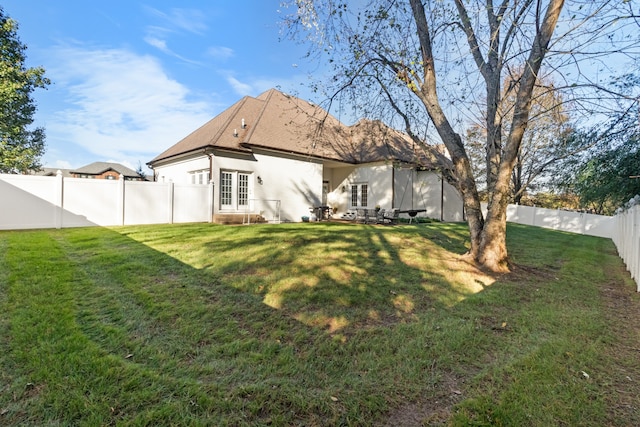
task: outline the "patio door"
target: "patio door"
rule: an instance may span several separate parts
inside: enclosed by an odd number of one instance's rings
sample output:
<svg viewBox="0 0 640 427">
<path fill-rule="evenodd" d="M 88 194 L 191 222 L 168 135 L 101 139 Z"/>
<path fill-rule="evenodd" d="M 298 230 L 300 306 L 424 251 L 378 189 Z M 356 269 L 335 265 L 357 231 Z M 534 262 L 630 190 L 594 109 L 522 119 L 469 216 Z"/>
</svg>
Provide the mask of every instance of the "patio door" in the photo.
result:
<svg viewBox="0 0 640 427">
<path fill-rule="evenodd" d="M 237 171 L 221 171 L 220 180 L 220 204 L 221 210 L 228 211 L 239 211 L 244 212 L 249 206 L 249 201 L 251 192 L 250 179 L 251 174 Z"/>
</svg>

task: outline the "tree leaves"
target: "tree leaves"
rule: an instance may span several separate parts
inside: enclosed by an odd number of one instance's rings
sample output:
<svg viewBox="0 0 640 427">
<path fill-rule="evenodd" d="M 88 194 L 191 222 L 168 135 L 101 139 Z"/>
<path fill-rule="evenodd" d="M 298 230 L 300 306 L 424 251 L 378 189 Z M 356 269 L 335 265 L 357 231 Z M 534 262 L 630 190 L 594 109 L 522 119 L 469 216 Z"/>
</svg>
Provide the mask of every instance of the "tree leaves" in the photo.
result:
<svg viewBox="0 0 640 427">
<path fill-rule="evenodd" d="M 45 71 L 42 67 L 25 68 L 25 57 L 26 45 L 22 44 L 17 35 L 18 24 L 6 16 L 0 6 L 0 173 L 25 173 L 31 170 L 37 170 L 40 166 L 39 159 L 44 154 L 45 146 L 45 134 L 43 128 L 28 129 L 34 121 L 33 117 L 36 111 L 36 106 L 31 93 L 37 88 L 44 88 L 51 83 L 44 75 Z"/>
</svg>

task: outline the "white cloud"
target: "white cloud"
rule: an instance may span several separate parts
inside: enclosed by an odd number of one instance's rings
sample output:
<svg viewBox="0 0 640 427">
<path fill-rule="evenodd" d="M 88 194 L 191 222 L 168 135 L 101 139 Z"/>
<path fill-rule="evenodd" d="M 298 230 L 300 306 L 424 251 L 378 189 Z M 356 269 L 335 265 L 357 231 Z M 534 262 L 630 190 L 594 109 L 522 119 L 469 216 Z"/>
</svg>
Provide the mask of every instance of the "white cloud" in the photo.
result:
<svg viewBox="0 0 640 427">
<path fill-rule="evenodd" d="M 168 52 L 168 47 L 167 49 L 166 41 L 147 35 L 144 39 L 145 42 L 154 47 L 164 52 Z"/>
<path fill-rule="evenodd" d="M 239 95 L 243 96 L 254 95 L 255 90 L 251 85 L 241 82 L 234 77 L 230 75 L 226 77 L 227 82 L 231 85 L 234 91 Z"/>
<path fill-rule="evenodd" d="M 263 76 L 250 76 L 246 77 L 241 81 L 233 75 L 235 73 L 230 70 L 221 70 L 220 72 L 224 77 L 235 93 L 241 96 L 256 96 L 272 88 L 276 88 L 285 92 L 290 92 L 299 96 L 297 88 L 302 88 L 303 83 L 308 80 L 308 76 L 301 74 L 294 74 L 285 78 L 274 78 Z"/>
<path fill-rule="evenodd" d="M 48 69 L 48 74 L 69 95 L 65 102 L 68 107 L 57 113 L 53 121 L 47 126 L 50 139 L 73 142 L 95 154 L 98 159 L 107 158 L 130 159 L 135 165 L 141 157 L 147 161 L 185 136 L 211 118 L 212 106 L 203 101 L 193 100 L 187 87 L 168 77 L 158 61 L 150 56 L 142 56 L 124 49 L 88 49 L 76 46 L 55 48 L 55 54 L 61 67 Z"/>
<path fill-rule="evenodd" d="M 227 47 L 219 46 L 213 46 L 215 47 L 210 47 L 207 52 L 208 55 L 214 58 L 222 60 L 226 60 L 234 55 L 234 53 L 233 49 Z"/>
<path fill-rule="evenodd" d="M 168 26 L 173 29 L 186 31 L 192 33 L 201 35 L 205 33 L 208 27 L 206 24 L 206 16 L 202 11 L 195 9 L 172 8 L 168 13 L 161 11 L 158 9 L 147 6 L 146 10 L 153 15 L 160 18 Z"/>
</svg>

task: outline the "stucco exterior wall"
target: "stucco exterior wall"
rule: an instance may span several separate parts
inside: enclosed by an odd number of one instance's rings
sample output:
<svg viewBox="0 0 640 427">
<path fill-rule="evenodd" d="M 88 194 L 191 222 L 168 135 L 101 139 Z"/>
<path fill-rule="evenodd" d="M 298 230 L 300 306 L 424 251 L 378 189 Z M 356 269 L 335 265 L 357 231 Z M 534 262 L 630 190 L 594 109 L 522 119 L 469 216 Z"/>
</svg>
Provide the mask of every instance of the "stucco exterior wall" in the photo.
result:
<svg viewBox="0 0 640 427">
<path fill-rule="evenodd" d="M 433 171 L 416 171 L 412 169 L 400 169 L 395 170 L 395 204 L 401 211 L 412 210 L 420 210 L 417 216 L 437 219 L 447 222 L 455 222 L 464 221 L 464 212 L 462 200 L 457 190 L 447 182 L 442 180 L 439 174 Z"/>
<path fill-rule="evenodd" d="M 170 182 L 187 184 L 191 184 L 191 177 L 190 172 L 201 170 L 209 169 L 209 156 L 202 154 L 198 154 L 193 156 L 178 160 L 170 164 L 158 166 L 154 169 L 155 181 L 162 183 Z"/>
<path fill-rule="evenodd" d="M 302 217 L 310 214 L 310 207 L 323 205 L 323 181 L 328 183 L 329 191 L 326 198 L 326 204 L 335 209 L 338 215 L 353 209 L 351 202 L 351 186 L 355 184 L 368 184 L 367 208 L 378 206 L 384 209 L 398 208 L 402 210 L 426 210 L 417 215 L 447 221 L 464 221 L 462 201 L 456 189 L 442 180 L 438 174 L 432 171 L 421 171 L 399 168 L 384 162 L 357 166 L 351 165 L 324 165 L 318 160 L 254 150 L 254 154 L 247 154 L 226 152 L 214 155 L 212 179 L 214 183 L 214 213 L 259 213 L 269 220 L 276 216 L 276 200 L 280 203 L 280 220 L 298 222 Z M 250 204 L 249 209 L 222 209 L 220 203 L 220 175 L 222 171 L 236 171 L 250 174 L 249 191 Z M 159 182 L 190 183 L 190 172 L 209 168 L 209 157 L 203 154 L 168 165 L 156 167 L 156 175 Z"/>
<path fill-rule="evenodd" d="M 213 178 L 215 185 L 215 211 L 220 212 L 220 200 L 219 183 L 221 171 L 239 171 L 251 173 L 249 192 L 249 198 L 253 200 L 250 208 L 256 213 L 261 213 L 269 220 L 275 208 L 275 201 L 280 200 L 280 221 L 300 222 L 302 217 L 310 214 L 310 207 L 320 205 L 322 198 L 322 166 L 319 162 L 293 157 L 277 157 L 264 153 L 256 152 L 252 157 L 215 157 L 213 164 Z"/>
<path fill-rule="evenodd" d="M 330 182 L 331 192 L 327 198 L 328 205 L 337 209 L 337 214 L 343 213 L 354 208 L 351 203 L 351 186 L 355 184 L 368 184 L 367 205 L 364 207 L 372 209 L 377 205 L 384 209 L 388 209 L 392 208 L 393 200 L 393 166 L 385 163 L 380 163 L 361 166 L 350 166 L 326 168 L 323 179 Z"/>
<path fill-rule="evenodd" d="M 253 154 L 248 154 L 227 152 L 215 154 L 213 158 L 211 179 L 214 183 L 214 213 L 260 213 L 268 220 L 274 219 L 277 214 L 277 201 L 279 201 L 279 220 L 284 221 L 300 222 L 302 217 L 310 214 L 310 207 L 320 205 L 322 200 L 322 192 L 323 168 L 320 162 L 295 156 L 281 155 L 276 156 L 255 149 Z M 222 209 L 220 201 L 220 177 L 222 171 L 249 173 L 249 209 L 230 208 Z M 190 172 L 210 168 L 210 161 L 207 155 L 201 154 L 200 156 L 188 158 L 172 164 L 156 166 L 155 170 L 158 181 L 181 183 L 190 183 Z"/>
</svg>

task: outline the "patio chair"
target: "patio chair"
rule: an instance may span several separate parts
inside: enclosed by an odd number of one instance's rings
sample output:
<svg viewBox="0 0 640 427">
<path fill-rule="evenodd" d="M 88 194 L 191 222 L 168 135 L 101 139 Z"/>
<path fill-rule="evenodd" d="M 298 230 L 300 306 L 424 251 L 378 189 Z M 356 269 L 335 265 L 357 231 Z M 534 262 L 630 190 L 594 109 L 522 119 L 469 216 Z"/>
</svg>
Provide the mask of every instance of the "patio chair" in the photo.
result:
<svg viewBox="0 0 640 427">
<path fill-rule="evenodd" d="M 368 224 L 375 224 L 377 221 L 377 211 L 374 209 L 366 209 L 366 221 L 364 221 Z"/>
<path fill-rule="evenodd" d="M 361 223 L 367 223 L 368 217 L 368 213 L 366 209 L 365 209 L 360 208 L 356 209 L 355 221 Z"/>
<path fill-rule="evenodd" d="M 399 216 L 399 209 L 395 208 L 394 208 L 387 211 L 385 212 L 383 216 L 383 222 L 386 224 L 397 224 Z"/>
</svg>

